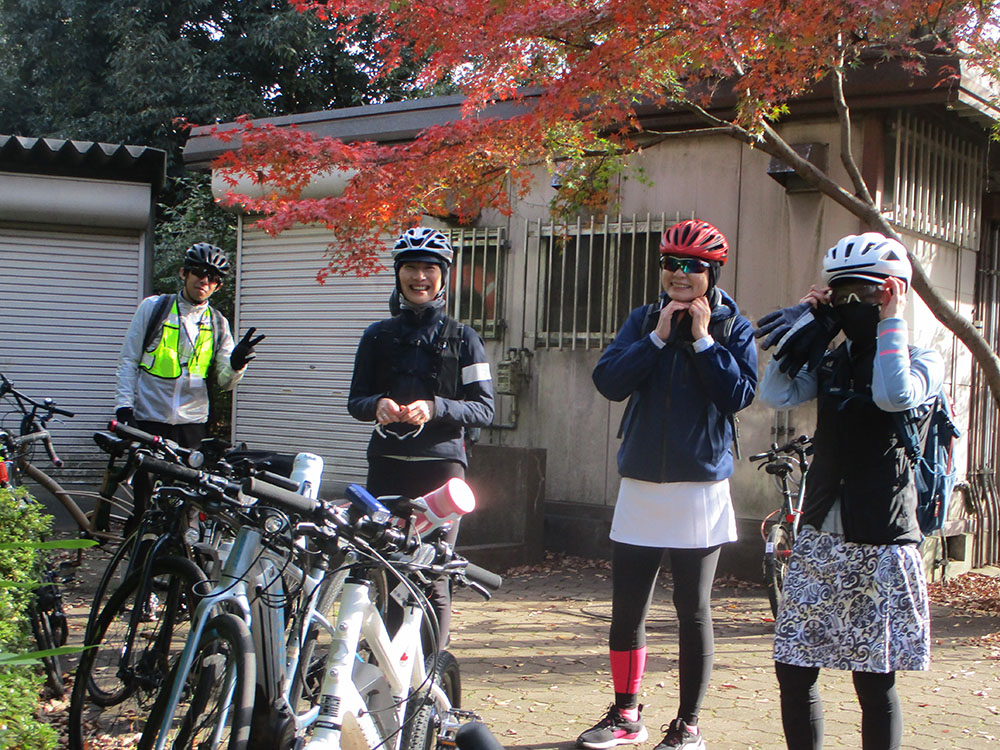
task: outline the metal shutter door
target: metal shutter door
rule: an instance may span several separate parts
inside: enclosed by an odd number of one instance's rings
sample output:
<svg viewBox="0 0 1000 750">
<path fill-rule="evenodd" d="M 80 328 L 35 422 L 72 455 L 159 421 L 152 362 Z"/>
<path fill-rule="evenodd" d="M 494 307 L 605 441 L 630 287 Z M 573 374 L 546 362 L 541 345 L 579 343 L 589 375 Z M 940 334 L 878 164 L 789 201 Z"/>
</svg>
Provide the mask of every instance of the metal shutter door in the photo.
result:
<svg viewBox="0 0 1000 750">
<path fill-rule="evenodd" d="M 116 366 L 120 347 L 140 296 L 141 236 L 136 233 L 93 233 L 9 228 L 0 226 L 0 266 L 3 270 L 3 294 L 0 318 L 0 369 L 17 389 L 37 400 L 53 398 L 57 405 L 75 413 L 75 418 L 56 418 L 49 423 L 55 449 L 66 464 L 62 470 L 52 470 L 51 474 L 69 487 L 94 486 L 99 480 L 105 463 L 91 436 L 96 430 L 104 428 L 113 414 Z M 16 430 L 19 425 L 3 403 L 4 428 Z M 48 472 L 52 468 L 40 445 L 36 453 L 39 466 Z"/>
<path fill-rule="evenodd" d="M 324 481 L 327 492 L 338 492 L 349 482 L 364 482 L 367 470 L 366 449 L 372 426 L 355 421 L 347 412 L 347 401 L 356 350 L 364 329 L 373 321 L 388 317 L 388 298 L 393 286 L 391 269 L 366 278 L 330 276 L 323 286 L 316 281 L 316 272 L 326 264 L 324 253 L 332 235 L 326 230 L 306 228 L 287 230 L 276 238 L 244 225 L 239 259 L 238 302 L 237 314 L 239 334 L 252 325 L 268 336 L 234 394 L 233 438 L 252 447 L 290 453 L 309 451 L 325 459 Z"/>
</svg>

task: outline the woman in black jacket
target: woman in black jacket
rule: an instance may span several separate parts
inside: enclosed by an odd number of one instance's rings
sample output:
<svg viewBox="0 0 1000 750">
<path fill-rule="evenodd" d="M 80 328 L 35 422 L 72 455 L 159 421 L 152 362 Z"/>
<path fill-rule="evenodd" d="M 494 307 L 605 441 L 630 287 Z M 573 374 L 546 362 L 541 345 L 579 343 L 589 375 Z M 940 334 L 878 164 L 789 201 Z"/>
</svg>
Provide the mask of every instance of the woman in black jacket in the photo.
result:
<svg viewBox="0 0 1000 750">
<path fill-rule="evenodd" d="M 472 328 L 461 324 L 444 314 L 447 277 L 454 253 L 446 236 L 432 228 L 416 227 L 401 235 L 392 252 L 400 313 L 367 327 L 357 351 L 348 404 L 350 415 L 361 421 L 377 422 L 369 443 L 367 489 L 375 495 L 423 496 L 454 477 L 464 478 L 468 462 L 465 445 L 467 430 L 490 425 L 494 411 L 492 382 L 482 340 Z M 435 580 L 430 596 L 438 619 L 441 647 L 447 644 L 450 621 L 450 594 L 447 576 Z M 450 527 L 446 538 L 453 544 L 458 532 L 458 522 Z"/>
</svg>

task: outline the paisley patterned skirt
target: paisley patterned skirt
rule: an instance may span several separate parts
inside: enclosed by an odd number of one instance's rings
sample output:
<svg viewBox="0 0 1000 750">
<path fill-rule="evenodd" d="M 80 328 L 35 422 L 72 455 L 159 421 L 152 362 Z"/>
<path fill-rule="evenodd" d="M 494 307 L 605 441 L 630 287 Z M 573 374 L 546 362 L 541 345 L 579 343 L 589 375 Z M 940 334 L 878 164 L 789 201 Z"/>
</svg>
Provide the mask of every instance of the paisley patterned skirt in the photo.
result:
<svg viewBox="0 0 1000 750">
<path fill-rule="evenodd" d="M 849 543 L 840 536 L 803 527 L 795 543 L 783 589 L 784 599 L 775 624 L 774 660 L 794 665 L 882 673 L 899 670 L 927 670 L 930 662 L 929 608 L 925 578 L 919 553 L 915 545 L 872 545 Z"/>
</svg>

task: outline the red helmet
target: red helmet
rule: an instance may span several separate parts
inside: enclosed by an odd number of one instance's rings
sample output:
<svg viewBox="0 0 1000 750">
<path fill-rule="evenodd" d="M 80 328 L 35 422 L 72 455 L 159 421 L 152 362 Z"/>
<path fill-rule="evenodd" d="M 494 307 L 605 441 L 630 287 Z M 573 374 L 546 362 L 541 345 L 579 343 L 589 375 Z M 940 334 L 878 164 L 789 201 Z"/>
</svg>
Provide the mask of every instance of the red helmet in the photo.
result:
<svg viewBox="0 0 1000 750">
<path fill-rule="evenodd" d="M 679 222 L 665 231 L 660 244 L 660 254 L 689 256 L 725 264 L 728 256 L 729 246 L 725 237 L 718 229 L 706 221 L 692 219 Z"/>
</svg>

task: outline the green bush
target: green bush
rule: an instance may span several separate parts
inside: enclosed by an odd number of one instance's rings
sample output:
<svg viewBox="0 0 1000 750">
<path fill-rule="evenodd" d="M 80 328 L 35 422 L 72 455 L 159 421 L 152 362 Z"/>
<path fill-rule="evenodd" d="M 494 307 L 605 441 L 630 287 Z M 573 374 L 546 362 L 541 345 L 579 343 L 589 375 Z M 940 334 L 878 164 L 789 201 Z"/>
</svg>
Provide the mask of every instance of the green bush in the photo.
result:
<svg viewBox="0 0 1000 750">
<path fill-rule="evenodd" d="M 36 719 L 38 698 L 45 680 L 35 665 L 0 666 L 0 748 L 16 748 L 20 750 L 48 750 L 56 746 L 56 734 L 53 728 Z M 34 647 L 24 609 L 31 590 L 24 585 L 37 580 L 38 551 L 30 549 L 6 549 L 0 552 L 0 652 L 5 653 L 32 651 Z M 51 529 L 51 516 L 44 515 L 40 506 L 31 500 L 25 489 L 11 490 L 0 487 L 0 543 L 38 541 Z"/>
</svg>

